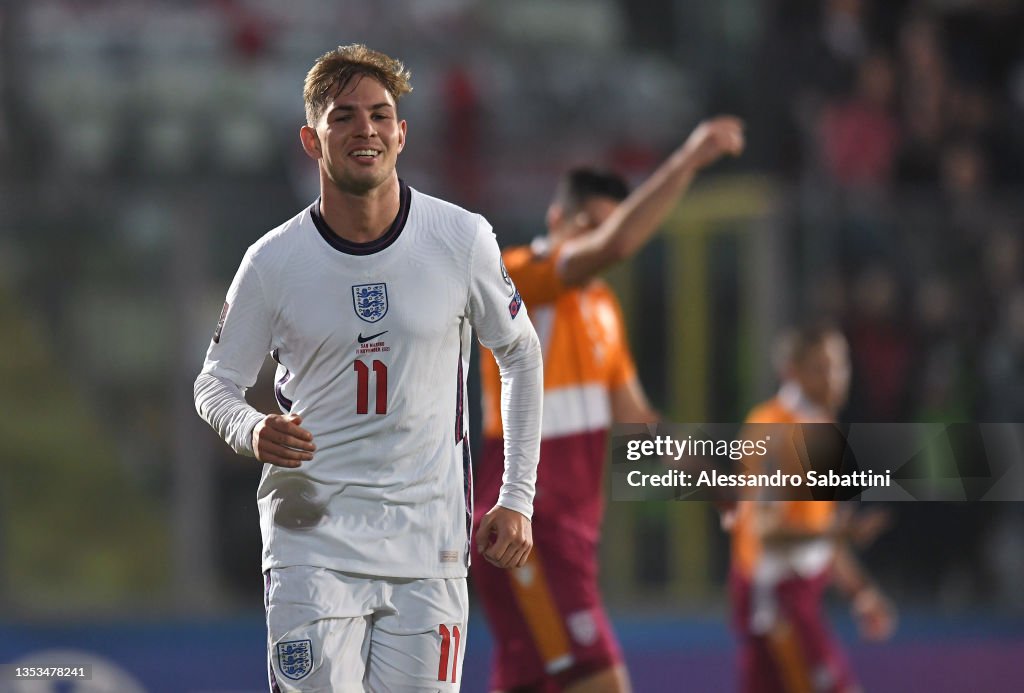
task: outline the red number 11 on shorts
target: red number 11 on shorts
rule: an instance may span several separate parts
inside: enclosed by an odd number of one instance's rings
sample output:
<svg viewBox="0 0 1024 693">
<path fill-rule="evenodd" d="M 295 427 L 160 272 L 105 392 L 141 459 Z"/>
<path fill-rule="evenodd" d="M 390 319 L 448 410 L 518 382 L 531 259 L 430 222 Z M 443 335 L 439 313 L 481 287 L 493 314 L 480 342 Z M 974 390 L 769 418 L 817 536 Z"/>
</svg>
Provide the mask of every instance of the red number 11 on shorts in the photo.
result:
<svg viewBox="0 0 1024 693">
<path fill-rule="evenodd" d="M 460 630 L 458 625 L 453 625 L 451 631 L 446 624 L 441 624 L 438 629 L 441 636 L 438 676 L 438 681 L 447 681 L 447 676 L 449 659 L 452 659 L 451 672 L 451 682 L 456 683 L 456 675 L 458 668 L 458 658 L 460 639 Z"/>
</svg>

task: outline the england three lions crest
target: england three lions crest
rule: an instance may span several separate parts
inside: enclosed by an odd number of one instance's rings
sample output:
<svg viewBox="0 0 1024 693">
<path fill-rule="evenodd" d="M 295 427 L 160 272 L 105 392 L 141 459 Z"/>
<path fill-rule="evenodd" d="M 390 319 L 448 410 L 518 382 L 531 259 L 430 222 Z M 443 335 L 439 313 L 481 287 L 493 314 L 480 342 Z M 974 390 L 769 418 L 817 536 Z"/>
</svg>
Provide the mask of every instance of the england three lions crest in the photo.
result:
<svg viewBox="0 0 1024 693">
<path fill-rule="evenodd" d="M 353 304 L 357 316 L 366 322 L 375 323 L 384 317 L 388 310 L 388 301 L 386 283 L 378 283 L 374 284 L 352 285 Z"/>
<path fill-rule="evenodd" d="M 303 678 L 311 672 L 313 666 L 312 645 L 310 639 L 305 639 L 278 643 L 276 647 L 279 667 L 282 675 L 292 680 L 298 680 Z"/>
</svg>

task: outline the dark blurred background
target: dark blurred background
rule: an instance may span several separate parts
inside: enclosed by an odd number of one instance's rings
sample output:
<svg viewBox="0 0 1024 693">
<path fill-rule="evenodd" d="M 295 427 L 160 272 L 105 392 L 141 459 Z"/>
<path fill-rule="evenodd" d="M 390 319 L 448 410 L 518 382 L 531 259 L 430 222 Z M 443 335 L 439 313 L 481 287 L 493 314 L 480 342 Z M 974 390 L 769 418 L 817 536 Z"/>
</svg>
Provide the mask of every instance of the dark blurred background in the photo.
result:
<svg viewBox="0 0 1024 693">
<path fill-rule="evenodd" d="M 315 165 L 300 151 L 301 81 L 315 57 L 340 43 L 361 42 L 399 57 L 411 68 L 415 90 L 400 103 L 410 134 L 398 170 L 412 186 L 485 214 L 504 246 L 543 233 L 544 212 L 558 175 L 571 164 L 602 163 L 639 182 L 706 116 L 729 111 L 747 122 L 748 152 L 705 173 L 652 245 L 610 277 L 622 297 L 640 374 L 656 405 L 675 421 L 736 421 L 777 387 L 769 355 L 779 329 L 809 315 L 828 315 L 844 325 L 854 360 L 853 391 L 843 419 L 855 422 L 1022 422 L 1024 411 L 1024 4 L 1015 0 L 424 0 L 332 1 L 324 0 L 0 0 L 0 403 L 0 663 L 59 647 L 129 676 L 109 690 L 259 690 L 265 684 L 255 463 L 236 456 L 195 416 L 191 390 L 233 272 L 247 246 L 316 196 Z M 855 646 L 848 619 L 836 618 L 869 690 L 1009 690 L 1024 683 L 1024 504 L 990 502 L 896 504 L 896 525 L 864 557 L 903 612 L 903 629 L 889 646 Z M 727 543 L 710 508 L 701 504 L 609 503 L 602 555 L 604 591 L 620 629 L 638 691 L 730 689 L 735 678 L 724 596 Z M 471 630 L 463 691 L 483 690 L 490 638 L 479 618 Z M 276 409 L 270 389 L 257 386 L 249 399 L 267 412 Z"/>
</svg>

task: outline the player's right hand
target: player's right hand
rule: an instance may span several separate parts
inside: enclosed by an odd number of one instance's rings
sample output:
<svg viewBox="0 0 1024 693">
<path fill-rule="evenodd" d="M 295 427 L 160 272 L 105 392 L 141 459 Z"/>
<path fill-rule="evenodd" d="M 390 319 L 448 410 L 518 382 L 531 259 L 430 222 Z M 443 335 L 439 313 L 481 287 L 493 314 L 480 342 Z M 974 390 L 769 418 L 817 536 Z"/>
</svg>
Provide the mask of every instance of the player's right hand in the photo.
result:
<svg viewBox="0 0 1024 693">
<path fill-rule="evenodd" d="M 312 435 L 308 430 L 301 427 L 302 417 L 296 414 L 281 415 L 277 414 L 270 414 L 254 427 L 252 438 L 254 456 L 262 462 L 290 468 L 298 468 L 301 463 L 312 459 L 315 448 Z"/>
<path fill-rule="evenodd" d="M 713 163 L 726 154 L 734 156 L 740 155 L 745 147 L 744 124 L 740 119 L 733 116 L 719 116 L 701 122 L 688 138 L 683 149 L 685 155 L 695 170 L 699 170 Z"/>
</svg>

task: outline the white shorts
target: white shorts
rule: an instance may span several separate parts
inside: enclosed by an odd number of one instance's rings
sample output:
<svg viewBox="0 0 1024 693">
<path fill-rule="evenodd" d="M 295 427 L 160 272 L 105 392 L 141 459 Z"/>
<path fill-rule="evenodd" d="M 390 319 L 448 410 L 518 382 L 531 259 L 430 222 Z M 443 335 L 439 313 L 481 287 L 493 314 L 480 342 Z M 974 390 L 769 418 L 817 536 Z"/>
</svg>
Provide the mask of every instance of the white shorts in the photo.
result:
<svg viewBox="0 0 1024 693">
<path fill-rule="evenodd" d="M 445 579 L 392 579 L 371 577 L 306 566 L 272 569 L 265 574 L 270 678 L 270 691 L 322 691 L 336 693 L 459 692 L 468 618 L 468 592 L 465 578 Z"/>
</svg>

